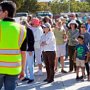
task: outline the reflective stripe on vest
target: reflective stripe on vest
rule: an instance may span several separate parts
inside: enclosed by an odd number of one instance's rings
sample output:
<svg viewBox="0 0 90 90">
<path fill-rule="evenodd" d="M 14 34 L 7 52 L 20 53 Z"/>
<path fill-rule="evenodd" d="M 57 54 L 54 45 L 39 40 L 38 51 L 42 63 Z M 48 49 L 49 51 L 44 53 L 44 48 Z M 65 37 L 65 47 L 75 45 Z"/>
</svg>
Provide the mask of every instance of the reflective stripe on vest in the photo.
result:
<svg viewBox="0 0 90 90">
<path fill-rule="evenodd" d="M 16 54 L 14 55 L 19 54 L 20 54 L 20 50 L 0 50 L 0 54 L 3 55 L 1 54 L 5 55 L 3 54 L 10 55 Z"/>
<path fill-rule="evenodd" d="M 4 67 L 7 68 L 5 67 L 11 68 L 20 67 L 21 66 L 21 62 L 6 62 L 0 61 L 0 67 Z"/>
<path fill-rule="evenodd" d="M 19 42 L 17 43 L 19 43 L 19 47 L 20 47 L 24 38 L 24 31 L 25 30 L 21 29 L 19 38 Z"/>
</svg>

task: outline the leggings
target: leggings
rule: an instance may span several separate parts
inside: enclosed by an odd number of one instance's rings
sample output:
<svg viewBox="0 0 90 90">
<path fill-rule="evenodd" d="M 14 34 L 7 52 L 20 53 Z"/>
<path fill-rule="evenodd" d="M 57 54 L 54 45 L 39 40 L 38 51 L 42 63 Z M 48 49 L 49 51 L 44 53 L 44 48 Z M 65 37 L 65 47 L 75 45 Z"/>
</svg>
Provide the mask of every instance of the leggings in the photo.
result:
<svg viewBox="0 0 90 90">
<path fill-rule="evenodd" d="M 85 62 L 85 67 L 87 72 L 87 76 L 89 76 L 89 66 L 88 61 L 86 64 Z"/>
</svg>

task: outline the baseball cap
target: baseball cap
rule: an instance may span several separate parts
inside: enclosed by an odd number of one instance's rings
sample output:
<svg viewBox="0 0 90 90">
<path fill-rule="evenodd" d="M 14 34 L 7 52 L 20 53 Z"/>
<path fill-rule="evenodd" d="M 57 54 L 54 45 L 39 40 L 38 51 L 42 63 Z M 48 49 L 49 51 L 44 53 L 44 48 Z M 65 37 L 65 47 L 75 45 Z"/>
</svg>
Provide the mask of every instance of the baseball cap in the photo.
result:
<svg viewBox="0 0 90 90">
<path fill-rule="evenodd" d="M 31 22 L 31 24 L 38 26 L 42 25 L 40 24 L 40 20 L 37 18 L 33 18 Z"/>
<path fill-rule="evenodd" d="M 49 28 L 51 31 L 51 25 L 48 23 L 46 23 L 41 27 L 45 28 Z"/>
</svg>

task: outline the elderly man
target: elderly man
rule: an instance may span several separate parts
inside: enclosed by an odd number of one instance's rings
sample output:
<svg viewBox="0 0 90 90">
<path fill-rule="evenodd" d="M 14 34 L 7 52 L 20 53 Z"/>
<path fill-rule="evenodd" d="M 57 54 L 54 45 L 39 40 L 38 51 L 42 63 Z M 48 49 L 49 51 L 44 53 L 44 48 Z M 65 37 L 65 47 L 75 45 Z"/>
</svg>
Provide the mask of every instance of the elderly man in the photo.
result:
<svg viewBox="0 0 90 90">
<path fill-rule="evenodd" d="M 77 18 L 75 13 L 71 13 L 69 16 L 69 20 L 67 21 L 66 25 L 69 29 L 68 24 L 71 22 L 69 21 L 75 20 L 78 24 L 78 28 L 80 28 L 81 23 Z"/>
</svg>

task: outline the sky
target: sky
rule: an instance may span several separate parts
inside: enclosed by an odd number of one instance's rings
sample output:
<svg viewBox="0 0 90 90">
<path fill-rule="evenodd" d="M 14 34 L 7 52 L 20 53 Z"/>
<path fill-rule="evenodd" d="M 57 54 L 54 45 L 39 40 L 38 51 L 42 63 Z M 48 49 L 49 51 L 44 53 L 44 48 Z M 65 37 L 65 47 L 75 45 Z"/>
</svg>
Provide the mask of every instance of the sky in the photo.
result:
<svg viewBox="0 0 90 90">
<path fill-rule="evenodd" d="M 40 2 L 48 2 L 53 0 L 37 0 Z"/>
</svg>

